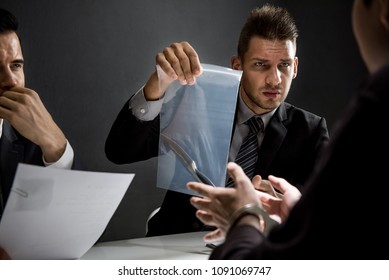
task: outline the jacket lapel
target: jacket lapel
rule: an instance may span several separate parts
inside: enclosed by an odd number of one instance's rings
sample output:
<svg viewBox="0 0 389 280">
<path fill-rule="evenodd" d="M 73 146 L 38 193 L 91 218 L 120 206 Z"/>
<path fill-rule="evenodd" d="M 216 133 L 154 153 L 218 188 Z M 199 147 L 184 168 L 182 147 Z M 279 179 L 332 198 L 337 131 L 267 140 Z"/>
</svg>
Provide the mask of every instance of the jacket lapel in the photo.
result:
<svg viewBox="0 0 389 280">
<path fill-rule="evenodd" d="M 10 126 L 8 122 L 4 121 L 3 126 L 3 132 L 0 143 L 0 152 L 1 156 L 0 159 L 1 161 L 0 165 L 1 183 L 3 190 L 3 196 L 8 197 L 9 192 L 12 186 L 14 174 L 17 167 L 19 161 L 23 158 L 24 150 L 24 146 L 19 144 L 18 143 L 19 138 L 14 129 Z"/>
</svg>

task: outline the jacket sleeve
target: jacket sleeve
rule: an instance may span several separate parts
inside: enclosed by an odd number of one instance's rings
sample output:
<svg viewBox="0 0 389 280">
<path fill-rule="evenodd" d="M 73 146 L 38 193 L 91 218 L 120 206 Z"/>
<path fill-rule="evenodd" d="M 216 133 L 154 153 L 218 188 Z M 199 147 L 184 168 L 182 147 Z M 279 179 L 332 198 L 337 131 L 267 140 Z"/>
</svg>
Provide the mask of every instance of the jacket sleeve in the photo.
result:
<svg viewBox="0 0 389 280">
<path fill-rule="evenodd" d="M 122 164 L 131 163 L 148 159 L 157 156 L 158 152 L 159 134 L 160 125 L 159 122 L 159 114 L 153 121 L 141 121 L 134 116 L 129 106 L 129 101 L 127 101 L 119 113 L 111 128 L 111 129 L 105 143 L 105 152 L 108 159 L 117 164 Z"/>
<path fill-rule="evenodd" d="M 233 228 L 229 231 L 223 244 L 222 244 L 215 248 L 211 255 L 209 259 L 213 260 L 232 259 L 251 259 L 256 247 L 260 245 L 265 239 L 263 235 L 258 230 L 253 227 L 246 225 L 241 225 Z"/>
</svg>

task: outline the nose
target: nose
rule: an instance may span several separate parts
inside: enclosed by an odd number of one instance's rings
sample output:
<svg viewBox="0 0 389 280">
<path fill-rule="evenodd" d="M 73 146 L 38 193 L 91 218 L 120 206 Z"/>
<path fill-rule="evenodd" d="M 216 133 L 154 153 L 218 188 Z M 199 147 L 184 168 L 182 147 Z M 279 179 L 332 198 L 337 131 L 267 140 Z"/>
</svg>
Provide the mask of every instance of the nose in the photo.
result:
<svg viewBox="0 0 389 280">
<path fill-rule="evenodd" d="M 281 82 L 281 72 L 277 67 L 273 67 L 275 68 L 271 68 L 268 72 L 268 74 L 266 77 L 266 84 L 272 87 L 274 87 L 278 86 Z"/>
<path fill-rule="evenodd" d="M 4 69 L 4 68 L 0 70 L 0 89 L 3 91 L 1 92 L 6 91 L 13 87 L 17 86 L 18 82 L 17 83 L 17 78 L 10 69 Z"/>
</svg>

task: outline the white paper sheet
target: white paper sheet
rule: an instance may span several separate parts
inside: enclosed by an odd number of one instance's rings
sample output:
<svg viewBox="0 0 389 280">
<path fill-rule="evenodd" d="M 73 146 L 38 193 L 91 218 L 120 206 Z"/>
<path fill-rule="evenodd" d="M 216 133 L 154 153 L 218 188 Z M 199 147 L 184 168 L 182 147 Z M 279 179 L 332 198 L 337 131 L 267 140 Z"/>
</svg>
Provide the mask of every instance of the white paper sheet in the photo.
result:
<svg viewBox="0 0 389 280">
<path fill-rule="evenodd" d="M 4 248 L 13 259 L 78 259 L 94 245 L 103 232 L 122 199 L 134 177 L 135 174 L 110 173 L 68 170 L 35 166 L 23 164 L 19 164 L 11 192 L 6 204 L 0 224 L 0 246 Z"/>
</svg>

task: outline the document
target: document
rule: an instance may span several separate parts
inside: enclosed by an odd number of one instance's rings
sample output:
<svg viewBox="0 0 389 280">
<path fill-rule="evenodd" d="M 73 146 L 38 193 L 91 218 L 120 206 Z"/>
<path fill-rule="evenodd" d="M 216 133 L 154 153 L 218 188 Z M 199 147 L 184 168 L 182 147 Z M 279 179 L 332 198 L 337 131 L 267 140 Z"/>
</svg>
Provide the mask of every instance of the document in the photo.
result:
<svg viewBox="0 0 389 280">
<path fill-rule="evenodd" d="M 78 259 L 92 247 L 102 234 L 126 192 L 135 175 L 131 174 L 68 170 L 36 166 L 24 164 L 19 164 L 10 195 L 7 201 L 0 223 L 0 246 L 4 248 L 13 259 L 22 259 L 26 260 L 35 259 L 45 260 L 56 259 Z"/>
</svg>

